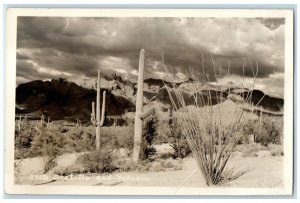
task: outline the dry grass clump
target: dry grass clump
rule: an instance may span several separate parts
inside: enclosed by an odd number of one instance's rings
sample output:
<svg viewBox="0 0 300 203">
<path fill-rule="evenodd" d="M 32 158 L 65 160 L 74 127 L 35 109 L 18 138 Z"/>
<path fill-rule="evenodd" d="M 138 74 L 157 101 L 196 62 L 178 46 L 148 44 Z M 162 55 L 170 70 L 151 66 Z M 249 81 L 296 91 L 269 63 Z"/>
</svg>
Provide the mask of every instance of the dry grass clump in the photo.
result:
<svg viewBox="0 0 300 203">
<path fill-rule="evenodd" d="M 172 87 L 165 85 L 169 95 L 170 99 L 175 110 L 174 115 L 176 117 L 182 133 L 186 138 L 196 160 L 198 166 L 203 175 L 208 186 L 213 185 L 222 184 L 235 179 L 246 173 L 246 171 L 237 171 L 233 168 L 229 169 L 226 166 L 235 148 L 243 134 L 243 129 L 248 120 L 246 115 L 244 117 L 244 109 L 239 106 L 243 104 L 226 101 L 224 103 L 223 90 L 217 93 L 214 93 L 214 99 L 211 90 L 209 87 L 209 77 L 205 70 L 204 63 L 204 58 L 202 55 L 202 61 L 203 75 L 205 75 L 207 88 L 204 96 L 202 91 L 198 91 L 196 85 L 194 85 L 193 94 L 194 102 L 194 106 L 187 106 L 182 91 L 176 84 L 174 80 L 173 72 L 168 69 L 164 64 L 164 58 L 163 60 L 163 64 L 168 75 L 172 76 L 170 79 Z M 255 74 L 250 60 L 250 64 L 253 74 L 253 89 L 258 72 L 258 65 Z M 251 90 L 245 97 L 244 103 L 250 103 L 251 99 Z M 190 83 L 192 87 L 195 80 L 192 70 L 190 68 L 190 72 L 193 79 Z M 213 57 L 211 55 L 215 76 L 217 78 Z M 212 99 L 217 100 L 217 105 L 213 105 Z M 230 65 L 230 61 L 228 64 L 228 74 L 229 76 Z M 229 85 L 227 94 L 230 94 L 230 87 Z M 242 71 L 244 71 L 245 64 Z"/>
<path fill-rule="evenodd" d="M 127 160 L 121 159 L 123 160 L 118 160 L 116 164 L 118 167 L 118 171 L 123 171 L 121 172 L 128 171 L 148 172 L 156 172 L 169 171 L 182 170 L 183 168 L 183 163 L 182 159 L 176 159 L 170 158 L 164 159 L 158 158 L 156 159 L 151 161 L 147 160 L 142 160 L 138 162 L 140 163 L 135 164 L 130 161 L 131 160 Z"/>
<path fill-rule="evenodd" d="M 269 150 L 270 149 L 271 156 L 284 156 L 284 154 L 283 145 L 271 144 L 269 145 L 268 146 Z"/>
</svg>

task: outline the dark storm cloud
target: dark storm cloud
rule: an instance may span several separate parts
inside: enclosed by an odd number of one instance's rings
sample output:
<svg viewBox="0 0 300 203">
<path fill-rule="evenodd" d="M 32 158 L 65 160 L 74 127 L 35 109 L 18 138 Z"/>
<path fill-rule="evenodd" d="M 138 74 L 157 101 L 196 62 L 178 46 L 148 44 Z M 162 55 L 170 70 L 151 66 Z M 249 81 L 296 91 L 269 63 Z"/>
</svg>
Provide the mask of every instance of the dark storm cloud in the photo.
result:
<svg viewBox="0 0 300 203">
<path fill-rule="evenodd" d="M 218 75 L 220 67 L 222 75 L 226 75 L 228 59 L 230 60 L 230 74 L 242 75 L 242 67 L 246 60 L 245 75 L 251 77 L 252 73 L 248 56 L 254 65 L 256 61 L 259 66 L 259 77 L 267 77 L 274 72 L 284 72 L 284 21 L 279 19 L 205 18 L 96 18 L 18 17 L 17 52 L 17 74 L 24 79 L 30 80 L 34 78 L 44 79 L 58 75 L 63 75 L 95 77 L 98 67 L 108 74 L 117 71 L 135 80 L 137 72 L 139 52 L 142 47 L 146 50 L 146 60 L 145 77 L 160 77 L 164 71 L 161 62 L 161 53 L 164 52 L 166 64 L 176 72 L 185 74 L 189 69 L 189 65 L 193 68 L 197 77 L 203 78 L 202 69 L 202 54 L 203 54 L 205 70 L 210 75 L 210 79 L 214 80 L 214 71 L 211 56 L 212 53 Z"/>
</svg>

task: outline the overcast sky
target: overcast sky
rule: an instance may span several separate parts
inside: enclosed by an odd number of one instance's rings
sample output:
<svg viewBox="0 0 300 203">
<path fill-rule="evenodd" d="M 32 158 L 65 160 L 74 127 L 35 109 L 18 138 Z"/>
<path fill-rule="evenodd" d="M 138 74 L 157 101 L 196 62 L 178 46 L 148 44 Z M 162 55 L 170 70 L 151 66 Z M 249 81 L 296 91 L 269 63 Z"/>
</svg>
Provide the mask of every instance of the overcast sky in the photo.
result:
<svg viewBox="0 0 300 203">
<path fill-rule="evenodd" d="M 262 89 L 275 87 L 274 94 L 282 96 L 283 92 L 285 30 L 284 19 L 230 18 L 103 18 L 19 17 L 17 31 L 17 84 L 33 80 L 43 80 L 60 77 L 74 77 L 95 78 L 99 68 L 106 74 L 117 72 L 132 80 L 136 80 L 140 48 L 144 48 L 146 52 L 145 77 L 161 78 L 166 76 L 161 63 L 161 53 L 164 52 L 166 64 L 173 69 L 177 79 L 185 79 L 190 66 L 198 78 L 203 78 L 202 69 L 202 54 L 204 61 L 204 66 L 211 81 L 215 80 L 212 62 L 213 57 L 218 76 L 221 68 L 222 79 L 217 78 L 218 83 L 232 81 L 238 83 L 243 73 L 242 68 L 245 62 L 245 76 L 252 77 L 249 58 L 254 66 L 257 62 L 259 69 L 257 86 Z M 230 77 L 227 76 L 228 61 L 230 61 Z"/>
</svg>

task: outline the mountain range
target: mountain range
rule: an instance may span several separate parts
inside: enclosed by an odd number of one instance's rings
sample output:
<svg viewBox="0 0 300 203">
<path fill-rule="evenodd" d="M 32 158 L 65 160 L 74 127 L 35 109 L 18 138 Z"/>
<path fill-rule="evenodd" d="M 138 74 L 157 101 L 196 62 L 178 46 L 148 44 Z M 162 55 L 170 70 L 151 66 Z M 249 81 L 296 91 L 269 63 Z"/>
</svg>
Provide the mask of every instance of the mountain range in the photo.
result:
<svg viewBox="0 0 300 203">
<path fill-rule="evenodd" d="M 35 117 L 39 117 L 43 114 L 53 120 L 69 119 L 74 120 L 79 119 L 84 122 L 90 121 L 91 107 L 91 103 L 96 100 L 96 80 L 73 80 L 60 78 L 49 81 L 44 81 L 38 80 L 18 85 L 16 89 L 16 115 L 21 114 L 27 114 Z M 282 98 L 266 95 L 261 90 L 249 90 L 235 87 L 230 89 L 227 87 L 203 83 L 195 81 L 184 81 L 186 82 L 176 83 L 176 88 L 180 88 L 187 105 L 194 105 L 195 101 L 193 94 L 201 95 L 198 101 L 200 105 L 217 104 L 222 97 L 222 101 L 229 99 L 236 101 L 245 99 L 247 95 L 252 94 L 251 101 L 256 105 L 259 101 L 259 106 L 267 111 L 276 112 L 282 112 L 284 101 Z M 137 89 L 137 84 L 128 80 L 124 80 L 121 76 L 115 75 L 107 77 L 101 78 L 101 97 L 104 90 L 106 91 L 106 115 L 113 117 L 120 117 L 130 112 L 135 112 L 135 101 Z M 172 83 L 158 79 L 149 78 L 144 80 L 144 106 L 150 106 L 154 104 L 158 105 L 161 111 L 167 111 L 171 106 L 171 102 L 166 87 L 173 88 Z M 208 99 L 210 94 L 211 100 Z"/>
</svg>

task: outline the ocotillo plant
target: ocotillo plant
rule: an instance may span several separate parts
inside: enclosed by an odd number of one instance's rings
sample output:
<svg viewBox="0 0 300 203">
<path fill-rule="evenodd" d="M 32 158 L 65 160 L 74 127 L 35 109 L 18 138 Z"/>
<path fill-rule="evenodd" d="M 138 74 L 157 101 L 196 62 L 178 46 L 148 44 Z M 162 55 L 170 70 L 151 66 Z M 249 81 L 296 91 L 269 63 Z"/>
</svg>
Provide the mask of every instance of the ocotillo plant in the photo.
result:
<svg viewBox="0 0 300 203">
<path fill-rule="evenodd" d="M 96 150 L 99 150 L 100 148 L 100 127 L 103 126 L 104 121 L 105 107 L 105 103 L 106 91 L 103 91 L 103 99 L 102 106 L 101 119 L 100 116 L 100 70 L 98 70 L 97 88 L 96 106 L 96 115 L 95 112 L 95 104 L 96 103 L 92 102 L 92 108 L 91 121 L 96 128 Z"/>
<path fill-rule="evenodd" d="M 185 137 L 187 141 L 199 168 L 208 186 L 213 185 L 222 184 L 236 179 L 247 172 L 248 170 L 244 170 L 236 171 L 235 168 L 228 168 L 228 162 L 234 151 L 237 145 L 243 136 L 243 131 L 246 124 L 250 118 L 244 114 L 246 114 L 240 103 L 223 102 L 221 97 L 222 93 L 216 95 L 217 105 L 212 105 L 212 99 L 213 99 L 210 88 L 205 89 L 207 96 L 208 94 L 207 103 L 202 93 L 198 91 L 194 80 L 190 83 L 193 88 L 193 94 L 194 106 L 188 105 L 185 101 L 184 95 L 181 89 L 176 84 L 173 74 L 172 69 L 166 66 L 162 56 L 162 62 L 167 74 L 170 75 L 170 79 L 172 86 L 165 85 L 173 107 L 175 110 L 176 114 L 174 113 L 178 122 L 178 126 L 181 132 Z M 256 74 L 250 60 L 250 66 L 253 73 L 253 86 L 250 92 L 248 91 L 245 101 L 245 105 L 251 105 L 252 95 L 255 85 L 255 81 L 258 74 L 258 66 L 256 63 Z M 213 57 L 211 57 L 215 77 L 217 80 L 222 78 L 221 74 L 217 78 Z M 204 58 L 202 54 L 202 60 L 203 76 L 207 76 L 205 69 Z M 206 81 L 203 82 L 208 87 L 210 82 L 209 77 L 206 77 Z M 228 63 L 228 72 L 229 74 L 230 63 Z M 231 107 L 231 114 L 227 111 Z M 192 78 L 194 78 L 193 72 L 191 71 Z M 205 106 L 201 106 L 204 102 Z"/>
<path fill-rule="evenodd" d="M 144 66 L 145 52 L 143 48 L 140 52 L 139 65 L 138 85 L 137 89 L 136 108 L 135 119 L 134 138 L 133 160 L 134 163 L 137 163 L 139 159 L 141 148 L 142 137 L 143 127 L 143 120 L 154 112 L 154 108 L 151 109 L 147 112 L 143 113 L 143 82 Z"/>
</svg>

